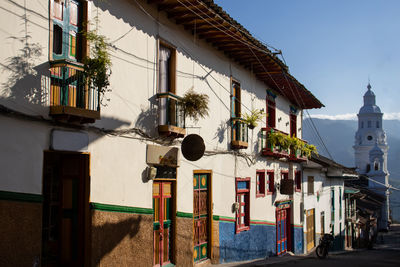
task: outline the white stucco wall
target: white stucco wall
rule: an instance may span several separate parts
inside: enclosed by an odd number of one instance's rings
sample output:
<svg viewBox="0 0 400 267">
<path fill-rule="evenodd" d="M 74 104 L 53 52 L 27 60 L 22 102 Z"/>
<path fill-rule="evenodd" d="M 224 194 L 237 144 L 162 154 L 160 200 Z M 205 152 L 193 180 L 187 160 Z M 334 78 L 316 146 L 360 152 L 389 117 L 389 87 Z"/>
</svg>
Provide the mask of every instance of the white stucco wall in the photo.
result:
<svg viewBox="0 0 400 267">
<path fill-rule="evenodd" d="M 252 109 L 266 109 L 266 86 L 248 71 L 230 60 L 222 53 L 203 41 L 197 40 L 181 26 L 170 21 L 166 15 L 144 1 L 139 1 L 148 13 L 144 13 L 133 1 L 116 0 L 111 2 L 107 1 L 90 2 L 90 17 L 98 16 L 101 23 L 98 33 L 106 35 L 111 45 L 112 60 L 111 93 L 106 94 L 110 101 L 101 110 L 101 118 L 92 126 L 108 129 L 126 129 L 135 127 L 155 136 L 157 123 L 157 71 L 156 67 L 158 39 L 162 38 L 177 47 L 177 81 L 176 94 L 181 96 L 193 86 L 196 92 L 208 94 L 209 98 L 210 116 L 197 122 L 186 120 L 187 134 L 195 133 L 203 136 L 207 151 L 226 151 L 230 149 L 230 100 L 231 76 L 241 83 L 242 113 L 247 113 Z M 275 221 L 275 203 L 290 197 L 277 193 L 256 199 L 256 169 L 275 170 L 275 183 L 279 183 L 281 170 L 290 170 L 289 163 L 259 156 L 260 149 L 259 131 L 265 124 L 265 120 L 253 130 L 249 130 L 249 147 L 240 151 L 250 156 L 257 154 L 256 162 L 249 166 L 245 159 L 231 154 L 208 155 L 195 162 L 189 162 L 182 157 L 178 171 L 177 186 L 178 198 L 177 205 L 178 211 L 193 212 L 193 170 L 212 170 L 213 214 L 234 217 L 231 206 L 235 201 L 235 177 L 251 177 L 251 219 Z M 146 167 L 146 145 L 153 142 L 137 139 L 135 135 L 122 137 L 101 135 L 92 131 L 87 131 L 89 135 L 90 170 L 91 184 L 90 201 L 108 204 L 152 208 L 152 182 L 143 182 L 142 174 Z M 2 85 L 0 93 L 0 104 L 31 115 L 40 115 L 48 119 L 48 96 L 43 88 L 48 77 L 49 22 L 48 1 L 26 1 L 26 8 L 23 8 L 25 1 L 15 0 L 15 4 L 3 1 L 0 5 L 0 22 L 2 26 L 0 37 L 7 42 L 0 51 L 0 60 L 7 65 L 12 56 L 21 56 L 19 49 L 25 44 L 13 38 L 25 36 L 23 14 L 28 14 L 27 27 L 31 37 L 28 41 L 41 47 L 42 54 L 31 61 L 34 67 L 39 66 L 39 71 L 31 77 L 19 77 L 17 82 L 9 88 Z M 29 122 L 0 116 L 1 163 L 2 175 L 0 190 L 42 194 L 43 151 L 49 149 L 50 132 L 53 126 L 39 122 Z M 279 95 L 276 99 L 276 128 L 288 133 L 290 129 L 289 121 L 290 103 Z M 301 224 L 300 205 L 303 201 L 302 192 L 296 192 L 293 196 L 293 224 Z M 9 81 L 13 73 L 8 70 L 0 73 L 1 84 Z M 301 109 L 297 117 L 298 135 L 301 139 Z M 13 97 L 18 90 L 23 90 L 26 95 Z M 301 169 L 299 164 L 293 164 L 292 171 Z M 139 118 L 147 118 L 145 124 Z M 29 85 L 33 79 L 33 86 Z"/>
<path fill-rule="evenodd" d="M 331 229 L 329 225 L 334 224 L 334 235 L 339 235 L 341 230 L 344 236 L 345 204 L 343 195 L 344 193 L 344 183 L 343 179 L 335 178 L 328 178 L 323 170 L 319 169 L 308 169 L 308 168 L 303 171 L 304 204 L 304 210 L 315 209 L 315 233 L 322 234 L 321 223 L 321 212 L 324 212 L 325 232 L 323 233 L 330 233 Z M 314 176 L 314 194 L 308 194 L 307 189 L 307 182 L 308 176 Z M 331 190 L 334 190 L 335 208 L 335 217 L 332 221 L 331 214 Z M 342 209 L 341 211 L 342 215 L 340 218 L 340 202 L 342 202 Z M 304 220 L 304 229 L 307 229 L 306 220 Z M 342 194 L 340 198 L 339 195 L 340 189 Z M 319 201 L 317 196 L 319 193 Z"/>
</svg>

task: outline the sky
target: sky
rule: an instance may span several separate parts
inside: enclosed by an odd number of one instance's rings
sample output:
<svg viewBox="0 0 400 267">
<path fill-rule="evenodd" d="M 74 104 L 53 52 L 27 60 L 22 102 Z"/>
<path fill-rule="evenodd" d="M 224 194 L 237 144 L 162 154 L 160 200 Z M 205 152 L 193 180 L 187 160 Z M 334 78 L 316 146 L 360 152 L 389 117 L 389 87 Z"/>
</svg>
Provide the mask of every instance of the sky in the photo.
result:
<svg viewBox="0 0 400 267">
<path fill-rule="evenodd" d="M 290 72 L 295 77 L 311 91 L 326 107 L 309 111 L 313 117 L 336 119 L 356 119 L 356 115 L 363 103 L 363 97 L 369 80 L 376 97 L 377 104 L 385 114 L 383 118 L 400 120 L 400 0 L 240 0 L 213 0 L 257 38 L 267 44 L 282 51 Z"/>
</svg>

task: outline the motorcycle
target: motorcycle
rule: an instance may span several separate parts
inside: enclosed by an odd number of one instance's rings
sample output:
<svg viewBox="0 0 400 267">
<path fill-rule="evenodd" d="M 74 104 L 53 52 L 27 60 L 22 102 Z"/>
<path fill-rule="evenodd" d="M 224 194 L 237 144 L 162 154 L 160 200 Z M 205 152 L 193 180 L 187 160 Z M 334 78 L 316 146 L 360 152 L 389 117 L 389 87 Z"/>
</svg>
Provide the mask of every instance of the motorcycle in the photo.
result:
<svg viewBox="0 0 400 267">
<path fill-rule="evenodd" d="M 333 238 L 334 239 L 332 234 L 325 234 L 320 238 L 319 243 L 319 244 L 316 249 L 316 254 L 318 258 L 323 259 L 328 255 L 328 250 L 330 246 L 331 242 L 333 242 Z"/>
</svg>

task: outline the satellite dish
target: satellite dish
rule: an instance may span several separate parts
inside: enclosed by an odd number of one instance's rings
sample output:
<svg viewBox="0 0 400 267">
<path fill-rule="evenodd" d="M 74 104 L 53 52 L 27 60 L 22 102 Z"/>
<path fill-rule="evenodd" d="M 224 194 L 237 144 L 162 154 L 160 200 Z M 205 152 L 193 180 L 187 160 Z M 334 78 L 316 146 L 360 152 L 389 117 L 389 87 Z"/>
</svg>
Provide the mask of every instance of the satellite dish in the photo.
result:
<svg viewBox="0 0 400 267">
<path fill-rule="evenodd" d="M 205 150 L 205 146 L 204 141 L 202 137 L 196 134 L 190 134 L 184 138 L 181 145 L 181 149 L 182 153 L 185 158 L 186 159 L 190 161 L 196 161 L 201 158 L 204 154 Z"/>
</svg>

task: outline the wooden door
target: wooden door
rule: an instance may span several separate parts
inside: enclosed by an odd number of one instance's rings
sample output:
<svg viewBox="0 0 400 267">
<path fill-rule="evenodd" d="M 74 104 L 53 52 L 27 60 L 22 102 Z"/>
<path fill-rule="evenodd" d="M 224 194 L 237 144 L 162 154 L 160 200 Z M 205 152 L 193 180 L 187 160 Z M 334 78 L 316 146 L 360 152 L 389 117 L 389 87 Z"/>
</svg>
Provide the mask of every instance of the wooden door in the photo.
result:
<svg viewBox="0 0 400 267">
<path fill-rule="evenodd" d="M 43 215 L 43 245 L 43 266 L 83 266 L 85 262 L 85 253 L 88 233 L 89 195 L 89 179 L 88 168 L 89 160 L 88 155 L 73 153 L 45 153 L 44 162 L 44 177 L 43 192 L 44 196 Z"/>
<path fill-rule="evenodd" d="M 288 227 L 288 223 L 287 221 L 288 217 L 287 210 L 285 209 L 277 209 L 276 214 L 276 225 L 277 245 L 277 254 L 279 255 L 285 253 L 287 250 L 287 244 L 288 230 L 287 232 Z"/>
<path fill-rule="evenodd" d="M 209 258 L 209 249 L 208 245 L 209 237 L 209 215 L 210 217 L 209 208 L 209 193 L 208 189 L 209 181 L 209 174 L 194 174 L 193 184 L 194 188 L 193 196 L 193 207 L 194 211 L 193 215 L 194 219 L 194 261 L 200 261 Z"/>
<path fill-rule="evenodd" d="M 153 182 L 153 208 L 154 212 L 153 217 L 153 229 L 154 251 L 154 266 L 161 266 L 166 265 L 171 263 L 171 252 L 172 236 L 171 232 L 172 226 L 171 222 L 172 206 L 172 182 Z"/>
<path fill-rule="evenodd" d="M 307 210 L 307 215 L 306 219 L 307 225 L 307 252 L 315 246 L 315 222 L 314 209 L 309 209 L 311 210 Z"/>
</svg>

